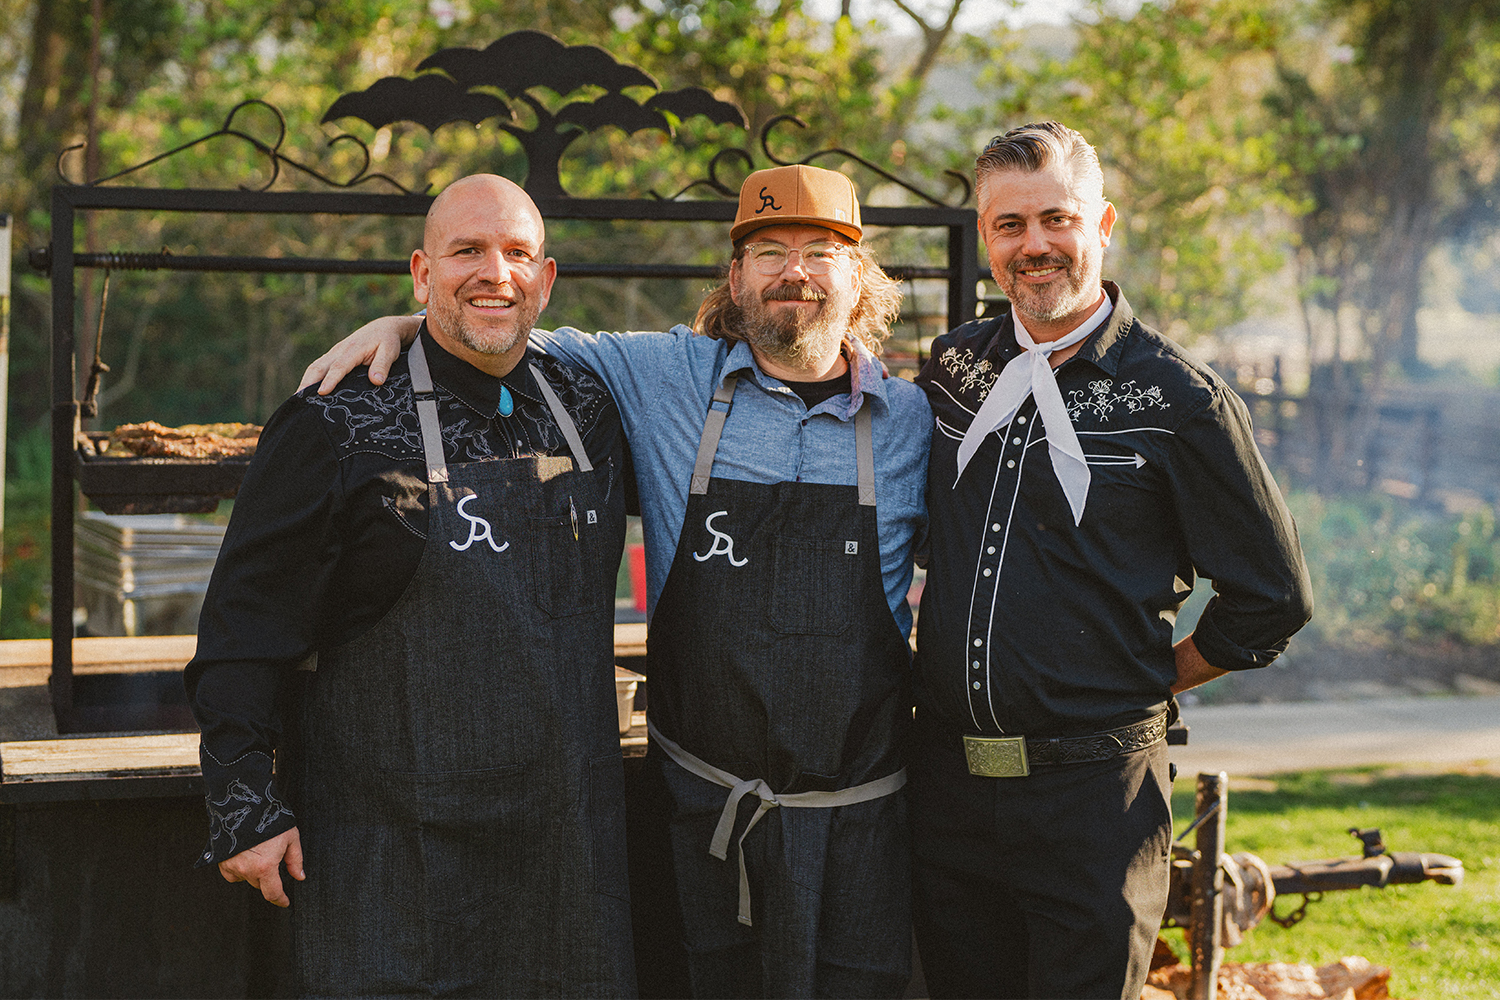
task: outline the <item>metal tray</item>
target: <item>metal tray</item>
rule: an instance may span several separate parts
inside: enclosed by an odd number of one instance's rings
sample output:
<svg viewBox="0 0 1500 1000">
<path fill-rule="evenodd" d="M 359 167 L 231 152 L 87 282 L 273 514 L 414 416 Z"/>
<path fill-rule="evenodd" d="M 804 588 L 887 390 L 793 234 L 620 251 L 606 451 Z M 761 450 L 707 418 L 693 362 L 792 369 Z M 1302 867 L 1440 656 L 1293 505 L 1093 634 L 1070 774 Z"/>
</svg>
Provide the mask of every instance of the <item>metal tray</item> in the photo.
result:
<svg viewBox="0 0 1500 1000">
<path fill-rule="evenodd" d="M 212 459 L 153 457 L 109 457 L 88 455 L 79 447 L 75 452 L 75 475 L 82 491 L 94 506 L 109 514 L 208 513 L 216 509 L 220 501 L 236 495 L 250 461 L 249 455 Z"/>
</svg>

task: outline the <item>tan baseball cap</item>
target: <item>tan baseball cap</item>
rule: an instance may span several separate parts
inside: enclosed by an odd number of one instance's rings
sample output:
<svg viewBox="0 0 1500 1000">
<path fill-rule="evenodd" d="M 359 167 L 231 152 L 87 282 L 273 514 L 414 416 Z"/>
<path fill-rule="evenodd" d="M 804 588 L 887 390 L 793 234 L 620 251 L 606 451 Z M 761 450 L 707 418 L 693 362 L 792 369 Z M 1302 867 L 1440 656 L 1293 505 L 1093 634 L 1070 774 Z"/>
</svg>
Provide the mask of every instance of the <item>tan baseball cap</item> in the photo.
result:
<svg viewBox="0 0 1500 1000">
<path fill-rule="evenodd" d="M 757 171 L 750 174 L 741 186 L 737 215 L 730 234 L 732 240 L 736 240 L 757 229 L 773 225 L 796 224 L 818 225 L 831 229 L 857 242 L 862 235 L 859 207 L 853 182 L 840 172 L 803 164 L 796 164 Z"/>
</svg>

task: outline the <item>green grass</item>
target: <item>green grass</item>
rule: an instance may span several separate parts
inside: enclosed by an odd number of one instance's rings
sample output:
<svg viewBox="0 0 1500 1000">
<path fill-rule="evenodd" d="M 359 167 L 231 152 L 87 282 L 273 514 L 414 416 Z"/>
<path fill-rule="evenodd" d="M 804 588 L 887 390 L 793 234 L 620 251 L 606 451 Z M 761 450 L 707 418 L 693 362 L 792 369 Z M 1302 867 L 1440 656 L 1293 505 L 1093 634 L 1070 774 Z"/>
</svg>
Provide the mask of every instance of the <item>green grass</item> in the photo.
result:
<svg viewBox="0 0 1500 1000">
<path fill-rule="evenodd" d="M 1391 996 L 1432 1000 L 1500 997 L 1500 776 L 1489 774 L 1399 775 L 1368 769 L 1334 772 L 1315 771 L 1281 775 L 1238 791 L 1231 775 L 1226 851 L 1253 853 L 1272 864 L 1358 854 L 1361 845 L 1345 831 L 1350 827 L 1380 827 L 1388 851 L 1423 851 L 1451 855 L 1464 862 L 1466 877 L 1459 887 L 1425 884 L 1329 893 L 1309 906 L 1305 920 L 1288 930 L 1266 920 L 1225 956 L 1228 962 L 1286 961 L 1322 965 L 1355 954 L 1392 969 Z M 1178 778 L 1172 800 L 1179 833 L 1192 818 L 1193 782 Z M 1300 904 L 1301 896 L 1279 898 L 1275 911 L 1283 916 Z M 1180 932 L 1169 931 L 1169 939 L 1182 955 Z"/>
</svg>

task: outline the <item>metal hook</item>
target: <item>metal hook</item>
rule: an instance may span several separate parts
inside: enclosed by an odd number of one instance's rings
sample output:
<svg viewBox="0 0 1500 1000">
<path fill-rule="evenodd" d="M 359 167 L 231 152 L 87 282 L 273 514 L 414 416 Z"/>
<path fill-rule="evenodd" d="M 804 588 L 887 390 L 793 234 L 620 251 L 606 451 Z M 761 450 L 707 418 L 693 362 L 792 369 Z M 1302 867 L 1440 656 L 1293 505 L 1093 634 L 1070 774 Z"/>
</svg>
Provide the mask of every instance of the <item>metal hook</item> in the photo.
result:
<svg viewBox="0 0 1500 1000">
<path fill-rule="evenodd" d="M 99 392 L 101 375 L 110 371 L 109 366 L 103 362 L 101 353 L 103 330 L 112 269 L 105 269 L 95 339 L 94 356 L 84 396 L 80 406 L 81 416 L 91 419 L 98 417 L 98 406 L 97 397 Z"/>
</svg>

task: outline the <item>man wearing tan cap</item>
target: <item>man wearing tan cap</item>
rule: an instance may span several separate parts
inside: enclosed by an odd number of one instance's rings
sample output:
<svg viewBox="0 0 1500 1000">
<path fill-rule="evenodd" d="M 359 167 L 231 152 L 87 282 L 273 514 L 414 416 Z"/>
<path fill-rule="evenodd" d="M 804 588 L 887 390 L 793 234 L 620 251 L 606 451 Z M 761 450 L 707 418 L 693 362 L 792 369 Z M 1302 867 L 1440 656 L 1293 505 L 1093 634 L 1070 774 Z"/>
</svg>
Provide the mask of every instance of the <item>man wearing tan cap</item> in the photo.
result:
<svg viewBox="0 0 1500 1000">
<path fill-rule="evenodd" d="M 910 976 L 910 893 L 902 749 L 910 722 L 909 588 L 914 543 L 926 530 L 925 487 L 932 412 L 919 389 L 884 376 L 876 354 L 899 310 L 899 290 L 864 246 L 855 186 L 842 174 L 804 164 L 753 172 L 741 188 L 728 281 L 707 296 L 692 328 L 633 334 L 533 333 L 532 342 L 599 374 L 619 403 L 639 485 L 647 562 L 651 749 L 646 768 L 663 804 L 653 826 L 667 852 L 686 959 L 686 987 L 694 996 L 900 996 Z M 357 363 L 371 362 L 371 380 L 380 382 L 415 319 L 387 318 L 357 333 L 308 369 L 327 388 Z M 651 993 L 651 970 L 641 963 L 641 991 Z"/>
</svg>

